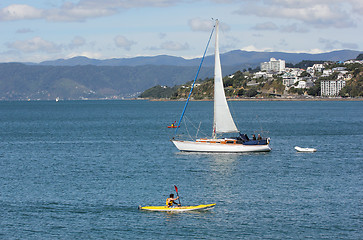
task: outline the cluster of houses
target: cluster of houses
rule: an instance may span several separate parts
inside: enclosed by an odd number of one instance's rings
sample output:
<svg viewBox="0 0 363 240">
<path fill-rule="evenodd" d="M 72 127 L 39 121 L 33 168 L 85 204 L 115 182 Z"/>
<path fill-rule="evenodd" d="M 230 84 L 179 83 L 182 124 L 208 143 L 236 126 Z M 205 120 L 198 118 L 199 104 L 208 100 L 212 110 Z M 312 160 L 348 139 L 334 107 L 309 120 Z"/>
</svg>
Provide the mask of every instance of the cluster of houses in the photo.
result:
<svg viewBox="0 0 363 240">
<path fill-rule="evenodd" d="M 255 73 L 254 78 L 258 79 L 259 78 L 272 79 L 274 74 L 278 74 L 282 77 L 283 81 L 283 85 L 285 85 L 285 90 L 289 90 L 291 87 L 305 89 L 309 88 L 314 86 L 315 81 L 320 77 L 327 77 L 333 74 L 337 74 L 337 78 L 334 80 L 321 80 L 321 96 L 338 96 L 339 92 L 345 85 L 347 80 L 351 80 L 352 76 L 346 69 L 345 67 L 339 67 L 331 69 L 325 69 L 326 64 L 314 64 L 313 66 L 306 69 L 295 68 L 291 68 L 285 67 L 285 60 L 271 58 L 269 62 L 264 62 L 260 64 L 261 71 Z M 354 60 L 345 61 L 344 64 L 357 63 L 363 64 L 363 61 Z"/>
</svg>

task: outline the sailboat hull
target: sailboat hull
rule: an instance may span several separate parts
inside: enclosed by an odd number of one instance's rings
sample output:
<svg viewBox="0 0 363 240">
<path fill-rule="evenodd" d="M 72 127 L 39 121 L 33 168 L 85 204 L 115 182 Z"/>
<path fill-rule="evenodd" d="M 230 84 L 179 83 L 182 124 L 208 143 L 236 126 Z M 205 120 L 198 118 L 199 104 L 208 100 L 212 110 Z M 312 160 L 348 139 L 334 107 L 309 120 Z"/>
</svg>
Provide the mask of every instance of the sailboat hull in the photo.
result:
<svg viewBox="0 0 363 240">
<path fill-rule="evenodd" d="M 176 140 L 172 140 L 173 144 L 181 151 L 186 152 L 202 152 L 225 153 L 232 153 L 255 152 L 267 152 L 271 151 L 271 149 L 269 145 L 254 145 L 232 144 L 210 143 L 204 142 L 184 141 Z"/>
</svg>

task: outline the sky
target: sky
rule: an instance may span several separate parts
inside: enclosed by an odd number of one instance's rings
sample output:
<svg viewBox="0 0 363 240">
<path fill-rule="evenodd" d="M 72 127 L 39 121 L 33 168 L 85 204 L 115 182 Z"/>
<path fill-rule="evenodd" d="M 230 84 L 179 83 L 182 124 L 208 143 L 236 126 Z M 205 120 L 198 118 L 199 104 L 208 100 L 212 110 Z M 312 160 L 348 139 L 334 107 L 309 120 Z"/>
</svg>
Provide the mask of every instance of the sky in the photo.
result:
<svg viewBox="0 0 363 240">
<path fill-rule="evenodd" d="M 81 56 L 100 59 L 121 58 L 145 56 L 170 55 L 189 59 L 202 56 L 215 20 L 220 19 L 220 53 L 236 50 L 257 51 L 271 51 L 317 53 L 346 49 L 361 51 L 363 47 L 363 0 L 194 0 L 27 0 L 0 0 L 0 62 L 36 62 Z M 212 54 L 213 49 L 209 48 L 207 55 Z"/>
</svg>

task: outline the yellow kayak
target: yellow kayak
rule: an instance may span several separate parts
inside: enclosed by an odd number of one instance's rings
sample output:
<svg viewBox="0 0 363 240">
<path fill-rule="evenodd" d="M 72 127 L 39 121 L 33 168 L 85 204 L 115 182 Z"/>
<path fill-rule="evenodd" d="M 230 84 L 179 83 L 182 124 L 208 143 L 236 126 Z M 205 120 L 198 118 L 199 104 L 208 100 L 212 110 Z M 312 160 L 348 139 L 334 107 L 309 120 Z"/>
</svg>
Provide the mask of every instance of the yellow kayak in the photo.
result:
<svg viewBox="0 0 363 240">
<path fill-rule="evenodd" d="M 159 211 L 178 212 L 186 211 L 201 210 L 208 210 L 212 208 L 217 204 L 214 203 L 212 204 L 201 205 L 195 206 L 190 206 L 172 207 L 170 208 L 166 206 L 145 206 L 143 207 L 139 206 L 140 211 L 141 210 L 155 211 Z"/>
</svg>

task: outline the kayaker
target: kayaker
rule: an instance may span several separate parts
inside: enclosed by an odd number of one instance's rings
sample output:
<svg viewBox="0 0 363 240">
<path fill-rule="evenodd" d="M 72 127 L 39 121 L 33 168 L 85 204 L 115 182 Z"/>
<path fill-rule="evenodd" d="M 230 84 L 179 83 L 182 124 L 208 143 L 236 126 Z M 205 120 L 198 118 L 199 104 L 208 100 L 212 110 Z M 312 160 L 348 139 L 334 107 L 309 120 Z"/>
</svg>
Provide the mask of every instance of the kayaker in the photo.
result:
<svg viewBox="0 0 363 240">
<path fill-rule="evenodd" d="M 179 197 L 179 196 L 175 198 L 174 199 L 174 194 L 170 194 L 170 197 L 166 199 L 166 204 L 170 209 L 173 205 L 174 204 L 178 205 L 178 207 L 181 205 L 175 202 Z"/>
</svg>

